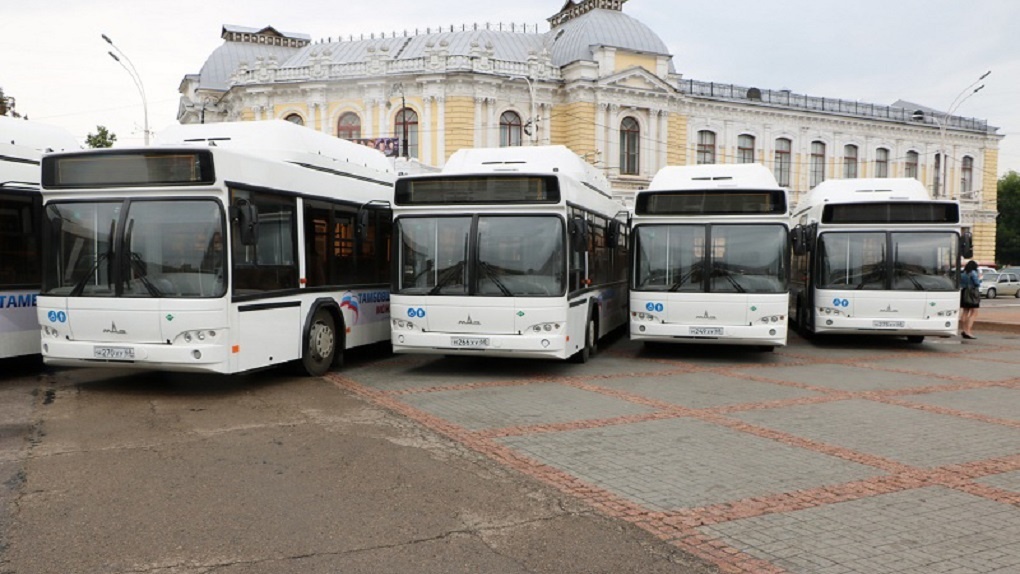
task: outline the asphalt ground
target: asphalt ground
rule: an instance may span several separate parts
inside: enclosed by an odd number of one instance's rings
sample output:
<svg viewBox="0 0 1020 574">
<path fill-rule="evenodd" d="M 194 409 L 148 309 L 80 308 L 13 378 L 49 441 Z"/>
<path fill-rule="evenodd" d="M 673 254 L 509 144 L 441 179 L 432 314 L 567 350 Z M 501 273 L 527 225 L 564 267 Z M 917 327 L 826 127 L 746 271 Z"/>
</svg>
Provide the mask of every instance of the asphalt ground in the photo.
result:
<svg viewBox="0 0 1020 574">
<path fill-rule="evenodd" d="M 7 373 L 0 394 L 0 572 L 158 572 L 691 572 L 848 574 L 1019 573 L 1020 565 L 1020 330 L 1014 320 L 1020 308 L 996 301 L 981 308 L 976 340 L 936 339 L 917 345 L 893 338 L 845 337 L 807 341 L 793 335 L 789 346 L 767 353 L 731 347 L 673 345 L 645 347 L 617 335 L 588 364 L 392 355 L 378 349 L 355 354 L 345 369 L 320 379 L 292 377 L 280 370 L 229 378 L 76 370 Z"/>
</svg>

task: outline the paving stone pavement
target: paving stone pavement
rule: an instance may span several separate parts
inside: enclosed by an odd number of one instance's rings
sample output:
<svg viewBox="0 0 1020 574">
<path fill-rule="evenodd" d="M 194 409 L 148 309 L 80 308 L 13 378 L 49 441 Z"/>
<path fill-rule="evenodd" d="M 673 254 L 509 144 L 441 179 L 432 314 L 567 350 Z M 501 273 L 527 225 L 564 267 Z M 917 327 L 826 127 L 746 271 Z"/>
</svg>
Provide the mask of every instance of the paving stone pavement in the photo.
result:
<svg viewBox="0 0 1020 574">
<path fill-rule="evenodd" d="M 1020 573 L 1020 333 L 981 332 L 979 341 L 931 340 L 917 346 L 900 340 L 850 337 L 808 341 L 793 336 L 788 346 L 769 353 L 730 347 L 643 346 L 621 337 L 603 343 L 600 354 L 585 365 L 535 361 L 483 360 L 398 356 L 328 376 L 335 384 L 416 421 L 515 470 L 568 492 L 606 515 L 631 522 L 728 573 L 781 574 L 837 574 Z"/>
</svg>

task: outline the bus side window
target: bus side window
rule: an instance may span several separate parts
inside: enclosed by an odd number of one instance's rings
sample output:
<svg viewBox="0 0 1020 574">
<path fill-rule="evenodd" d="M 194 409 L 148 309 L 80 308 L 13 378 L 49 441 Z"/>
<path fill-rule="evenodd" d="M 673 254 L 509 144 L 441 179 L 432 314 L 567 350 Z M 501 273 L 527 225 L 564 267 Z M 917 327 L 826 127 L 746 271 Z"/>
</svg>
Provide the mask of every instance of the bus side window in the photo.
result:
<svg viewBox="0 0 1020 574">
<path fill-rule="evenodd" d="M 233 203 L 242 198 L 246 199 L 257 207 L 259 215 L 259 231 L 257 244 L 253 246 L 242 245 L 236 225 L 232 230 L 234 286 L 235 294 L 241 295 L 294 288 L 298 288 L 298 273 L 296 243 L 296 203 L 293 197 L 268 193 L 233 190 Z"/>
</svg>

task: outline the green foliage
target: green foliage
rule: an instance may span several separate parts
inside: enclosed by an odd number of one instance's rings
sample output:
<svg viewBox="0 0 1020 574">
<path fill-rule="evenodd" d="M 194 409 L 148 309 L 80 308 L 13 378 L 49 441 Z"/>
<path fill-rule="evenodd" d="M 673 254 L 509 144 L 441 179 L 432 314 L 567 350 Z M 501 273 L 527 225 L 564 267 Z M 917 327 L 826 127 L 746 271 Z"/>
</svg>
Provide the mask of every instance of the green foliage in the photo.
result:
<svg viewBox="0 0 1020 574">
<path fill-rule="evenodd" d="M 996 236 L 996 260 L 998 264 L 1020 265 L 1020 174 L 1015 171 L 1011 171 L 998 180 L 998 191 L 997 204 L 998 212 Z"/>
<path fill-rule="evenodd" d="M 111 148 L 117 139 L 117 135 L 110 132 L 105 126 L 97 126 L 97 134 L 90 133 L 87 135 L 86 144 L 89 148 Z"/>
</svg>

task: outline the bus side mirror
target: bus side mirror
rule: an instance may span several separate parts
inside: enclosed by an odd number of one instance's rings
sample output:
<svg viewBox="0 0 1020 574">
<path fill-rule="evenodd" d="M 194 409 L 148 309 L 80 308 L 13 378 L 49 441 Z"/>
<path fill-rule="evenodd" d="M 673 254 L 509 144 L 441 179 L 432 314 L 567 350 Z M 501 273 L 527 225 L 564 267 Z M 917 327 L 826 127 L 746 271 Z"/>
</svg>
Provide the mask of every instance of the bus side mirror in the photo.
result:
<svg viewBox="0 0 1020 574">
<path fill-rule="evenodd" d="M 587 251 L 589 230 L 587 220 L 582 217 L 575 217 L 571 220 L 570 231 L 570 235 L 571 245 L 574 251 L 579 252 Z"/>
<path fill-rule="evenodd" d="M 240 242 L 244 245 L 249 246 L 256 245 L 258 240 L 258 230 L 259 222 L 257 206 L 243 199 L 238 201 L 234 208 L 235 210 Z"/>
<path fill-rule="evenodd" d="M 369 211 L 363 207 L 357 212 L 356 221 L 356 225 L 355 232 L 356 236 L 359 241 L 364 241 L 367 236 L 367 232 L 369 224 Z"/>
<path fill-rule="evenodd" d="M 964 232 L 961 236 L 961 256 L 965 259 L 971 259 L 973 256 L 973 237 L 971 232 Z"/>
<path fill-rule="evenodd" d="M 799 256 L 807 254 L 806 235 L 805 229 L 802 226 L 798 225 L 791 231 L 790 236 L 793 252 L 794 254 Z"/>
</svg>

